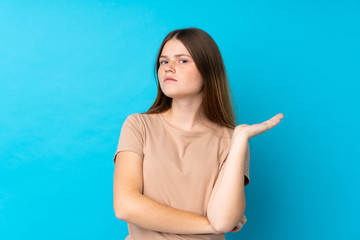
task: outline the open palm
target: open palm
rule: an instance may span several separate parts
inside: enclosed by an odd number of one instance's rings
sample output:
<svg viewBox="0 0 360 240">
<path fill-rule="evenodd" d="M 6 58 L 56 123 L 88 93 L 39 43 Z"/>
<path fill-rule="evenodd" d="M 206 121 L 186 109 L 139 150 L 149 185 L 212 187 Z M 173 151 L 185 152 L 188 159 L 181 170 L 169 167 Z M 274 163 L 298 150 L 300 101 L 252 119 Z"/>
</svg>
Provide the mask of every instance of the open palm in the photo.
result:
<svg viewBox="0 0 360 240">
<path fill-rule="evenodd" d="M 272 128 L 278 124 L 283 117 L 284 117 L 282 113 L 279 113 L 273 117 L 261 123 L 251 125 L 245 124 L 241 124 L 235 127 L 233 135 L 237 135 L 245 136 L 249 139 L 262 133 Z"/>
</svg>

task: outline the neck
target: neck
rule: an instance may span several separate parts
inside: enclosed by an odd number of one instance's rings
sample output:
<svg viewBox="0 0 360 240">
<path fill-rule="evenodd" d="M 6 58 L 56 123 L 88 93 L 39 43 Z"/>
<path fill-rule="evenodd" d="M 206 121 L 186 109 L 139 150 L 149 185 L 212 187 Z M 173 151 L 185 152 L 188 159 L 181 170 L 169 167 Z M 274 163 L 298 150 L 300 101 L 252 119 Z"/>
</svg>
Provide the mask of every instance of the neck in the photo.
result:
<svg viewBox="0 0 360 240">
<path fill-rule="evenodd" d="M 206 118 L 203 111 L 201 104 L 202 98 L 196 101 L 187 99 L 185 100 L 173 99 L 171 108 L 162 114 L 168 119 L 169 123 L 170 122 L 174 125 L 184 130 L 189 131 L 195 131 L 198 129 L 204 129 L 204 123 L 206 122 Z"/>
</svg>

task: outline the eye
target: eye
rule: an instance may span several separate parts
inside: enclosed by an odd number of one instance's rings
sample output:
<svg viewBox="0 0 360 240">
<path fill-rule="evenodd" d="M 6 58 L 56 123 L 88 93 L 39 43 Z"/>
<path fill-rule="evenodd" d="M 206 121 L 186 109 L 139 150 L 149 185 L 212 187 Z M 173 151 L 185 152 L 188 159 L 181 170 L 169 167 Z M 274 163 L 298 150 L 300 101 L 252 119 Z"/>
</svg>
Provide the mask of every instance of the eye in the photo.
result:
<svg viewBox="0 0 360 240">
<path fill-rule="evenodd" d="M 163 65 L 163 62 L 167 63 L 167 61 L 163 60 L 158 62 L 161 64 L 159 65 Z M 183 61 L 185 63 L 189 61 L 187 60 L 182 59 L 182 60 L 179 61 Z"/>
</svg>

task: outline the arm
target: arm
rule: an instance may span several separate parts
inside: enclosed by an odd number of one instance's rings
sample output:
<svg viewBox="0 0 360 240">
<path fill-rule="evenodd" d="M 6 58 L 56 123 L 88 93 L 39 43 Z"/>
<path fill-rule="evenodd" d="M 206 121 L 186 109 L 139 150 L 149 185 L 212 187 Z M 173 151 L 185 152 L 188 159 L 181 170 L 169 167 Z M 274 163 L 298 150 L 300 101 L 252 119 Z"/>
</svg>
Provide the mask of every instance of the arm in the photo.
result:
<svg viewBox="0 0 360 240">
<path fill-rule="evenodd" d="M 142 174 L 142 159 L 138 154 L 128 151 L 122 151 L 117 154 L 115 163 L 113 193 L 114 191 L 113 200 L 114 208 L 116 217 L 122 220 L 140 227 L 155 231 L 179 234 L 204 234 L 219 233 L 210 224 L 207 217 L 194 213 L 173 208 L 159 203 L 147 197 L 142 194 L 143 183 Z"/>
<path fill-rule="evenodd" d="M 211 224 L 217 231 L 224 232 L 230 232 L 240 220 L 245 211 L 246 205 L 244 186 L 244 165 L 246 153 L 249 149 L 248 142 L 248 138 L 242 137 L 232 141 L 230 150 L 223 170 L 221 170 L 210 197 L 207 210 L 207 215 Z"/>
</svg>

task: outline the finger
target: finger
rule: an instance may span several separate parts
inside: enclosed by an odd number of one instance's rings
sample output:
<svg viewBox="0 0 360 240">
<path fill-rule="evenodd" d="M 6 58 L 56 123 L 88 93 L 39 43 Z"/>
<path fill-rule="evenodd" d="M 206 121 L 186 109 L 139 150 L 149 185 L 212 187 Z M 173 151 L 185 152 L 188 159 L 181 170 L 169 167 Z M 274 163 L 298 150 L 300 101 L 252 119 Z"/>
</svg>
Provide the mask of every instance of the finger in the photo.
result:
<svg viewBox="0 0 360 240">
<path fill-rule="evenodd" d="M 242 224 L 245 224 L 247 221 L 247 219 L 245 215 L 243 215 L 241 221 Z"/>
<path fill-rule="evenodd" d="M 269 129 L 277 125 L 283 117 L 283 114 L 281 113 L 278 114 L 268 120 L 263 122 L 262 124 L 267 128 L 265 129 Z"/>
<path fill-rule="evenodd" d="M 281 113 L 278 114 L 267 120 L 268 121 L 272 122 L 277 121 L 283 118 L 285 116 Z"/>
<path fill-rule="evenodd" d="M 232 232 L 236 232 L 240 230 L 238 226 L 236 226 L 230 231 Z"/>
<path fill-rule="evenodd" d="M 280 119 L 279 115 L 277 115 L 273 117 L 264 122 L 265 123 L 271 125 L 278 124 L 276 123 L 280 122 L 281 117 Z"/>
</svg>

